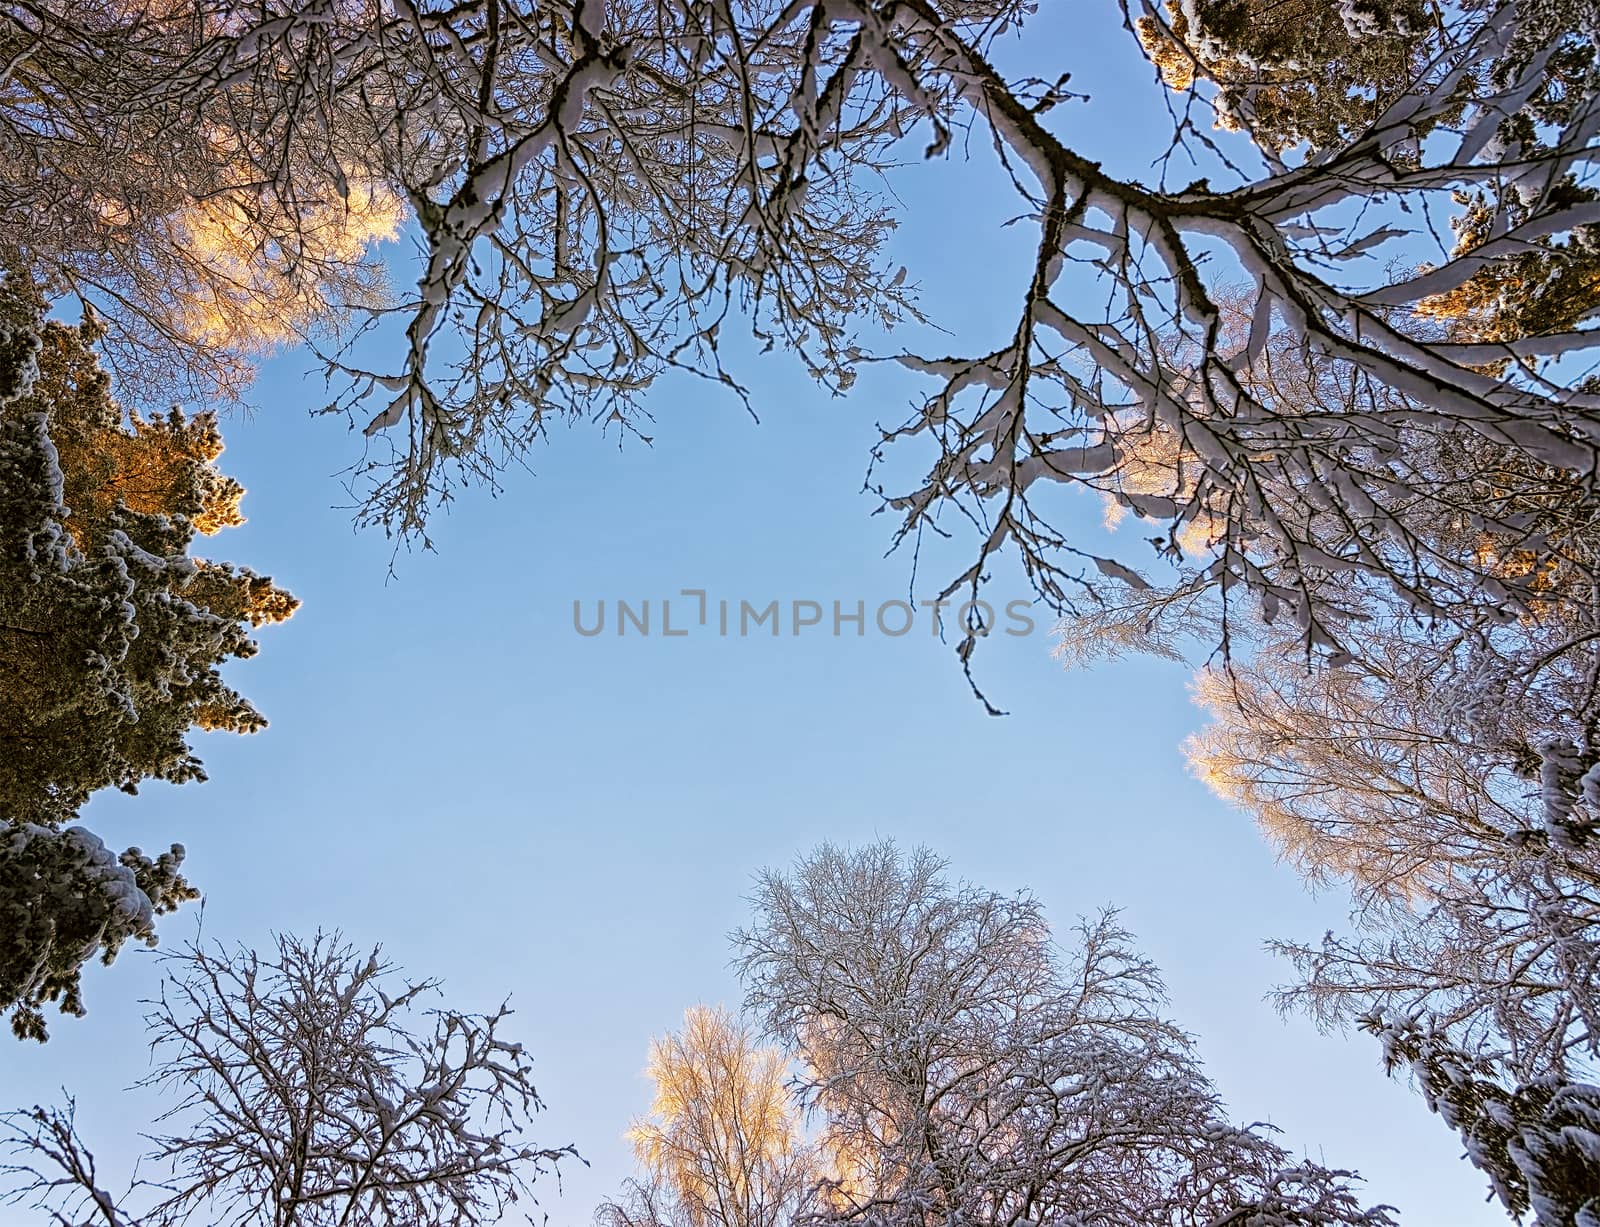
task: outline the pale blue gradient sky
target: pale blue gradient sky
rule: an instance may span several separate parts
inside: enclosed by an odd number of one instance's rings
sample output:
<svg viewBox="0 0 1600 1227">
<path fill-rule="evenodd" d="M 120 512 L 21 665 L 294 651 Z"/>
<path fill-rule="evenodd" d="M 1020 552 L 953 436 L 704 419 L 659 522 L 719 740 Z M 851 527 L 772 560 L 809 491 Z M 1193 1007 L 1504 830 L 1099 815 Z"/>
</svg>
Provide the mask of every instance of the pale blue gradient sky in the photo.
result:
<svg viewBox="0 0 1600 1227">
<path fill-rule="evenodd" d="M 1113 902 L 1168 976 L 1174 1016 L 1191 1030 L 1235 1116 L 1280 1125 L 1288 1145 L 1367 1176 L 1370 1198 L 1397 1204 L 1410 1227 L 1461 1227 L 1502 1222 L 1456 1142 L 1403 1085 L 1383 1077 L 1375 1044 L 1279 1020 L 1262 997 L 1288 972 L 1260 948 L 1266 936 L 1313 938 L 1346 918 L 1343 897 L 1310 898 L 1249 824 L 1187 775 L 1177 746 L 1198 723 L 1180 666 L 1140 660 L 1067 675 L 1050 658 L 1048 636 L 994 640 L 980 652 L 982 678 L 1010 717 L 989 719 L 971 698 L 950 649 L 919 629 L 908 637 L 582 638 L 572 630 L 572 600 L 661 598 L 693 586 L 727 598 L 880 602 L 905 595 L 910 557 L 882 557 L 892 525 L 859 490 L 876 420 L 898 420 L 915 386 L 891 371 L 870 372 L 847 400 L 829 400 L 783 358 L 744 365 L 762 424 L 699 384 L 665 383 L 653 397 L 655 447 L 622 449 L 585 427 L 562 433 L 507 479 L 500 499 L 472 493 L 432 525 L 438 553 L 401 555 L 390 580 L 391 543 L 353 530 L 335 472 L 358 455 L 358 437 L 305 411 L 327 398 L 300 354 L 271 363 L 253 397 L 259 412 L 229 421 L 224 467 L 247 485 L 249 524 L 206 545 L 274 576 L 305 601 L 292 623 L 262 633 L 262 655 L 230 674 L 273 721 L 257 738 L 200 737 L 210 783 L 96 799 L 86 818 L 112 845 L 187 843 L 210 938 L 262 944 L 272 929 L 340 928 L 420 974 L 445 976 L 453 1005 L 489 1008 L 510 992 L 548 1104 L 539 1141 L 576 1144 L 592 1164 L 545 1191 L 552 1221 L 579 1227 L 631 1168 L 622 1130 L 648 1104 L 644 1046 L 695 1001 L 738 1003 L 724 934 L 743 920 L 750 875 L 827 839 L 924 841 L 985 886 L 1034 889 L 1063 929 L 1076 914 Z M 894 180 L 908 210 L 894 250 L 925 286 L 930 312 L 971 351 L 1013 327 L 1027 228 L 998 229 L 1016 209 L 982 152 L 974 163 L 911 168 Z M 48 1047 L 10 1050 L 3 1101 L 29 1103 L 69 1086 L 109 1172 L 132 1155 L 153 1103 L 123 1089 L 147 1067 L 135 1002 L 155 985 L 154 959 L 134 953 L 85 975 L 89 1019 L 56 1021 Z M 1049 0 L 1024 43 L 1001 58 L 1072 71 L 1094 102 L 1058 109 L 1059 129 L 1111 168 L 1138 174 L 1164 142 L 1164 110 L 1128 37 L 1107 16 Z M 1001 567 L 993 588 L 1002 600 L 1026 595 L 1020 576 Z M 165 920 L 169 943 L 194 932 L 193 911 Z"/>
</svg>

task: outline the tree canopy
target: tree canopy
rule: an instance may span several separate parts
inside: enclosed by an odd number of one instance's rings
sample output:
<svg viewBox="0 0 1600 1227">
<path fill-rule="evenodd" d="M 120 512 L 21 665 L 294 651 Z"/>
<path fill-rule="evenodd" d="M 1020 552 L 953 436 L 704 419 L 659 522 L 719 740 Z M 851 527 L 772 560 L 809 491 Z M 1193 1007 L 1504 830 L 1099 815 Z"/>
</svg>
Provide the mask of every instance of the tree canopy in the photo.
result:
<svg viewBox="0 0 1600 1227">
<path fill-rule="evenodd" d="M 993 1227 L 1059 1222 L 1135 1227 L 1388 1227 L 1391 1208 L 1361 1206 L 1353 1174 L 1295 1158 L 1260 1126 L 1233 1125 L 1199 1064 L 1191 1038 L 1165 1017 L 1161 978 L 1110 913 L 1081 921 L 1058 947 L 1036 899 L 1002 894 L 947 877 L 944 863 L 924 848 L 907 854 L 883 842 L 854 849 L 821 845 L 785 871 L 758 875 L 750 926 L 732 934 L 749 1023 L 724 1010 L 691 1009 L 682 1031 L 651 1043 L 654 1111 L 632 1131 L 643 1174 L 596 1215 L 600 1227 L 926 1227 L 954 1223 Z"/>
<path fill-rule="evenodd" d="M 972 554 L 939 594 L 979 594 L 1000 558 L 1014 558 L 1080 658 L 1146 650 L 1205 663 L 1199 694 L 1216 720 L 1190 747 L 1200 772 L 1253 813 L 1301 870 L 1354 888 L 1358 934 L 1285 948 L 1302 973 L 1283 998 L 1329 1025 L 1366 1024 L 1464 1134 L 1506 1203 L 1562 1222 L 1586 1211 L 1547 1179 L 1548 1137 L 1587 1119 L 1600 1022 L 1595 927 L 1600 795 L 1600 555 L 1594 531 L 1600 388 L 1592 359 L 1600 282 L 1600 18 L 1591 0 L 1117 0 L 1172 117 L 1172 145 L 1145 177 L 1114 174 L 1072 139 L 1071 49 L 1041 78 L 1011 69 L 1008 38 L 1036 17 L 1032 0 L 252 0 L 44 0 L 0 11 L 0 246 L 17 269 L 0 308 L 0 488 L 6 496 L 0 650 L 19 684 L 0 701 L 9 754 L 0 765 L 1 867 L 31 916 L 49 872 L 94 885 L 68 942 L 28 927 L 1 980 L 29 1032 L 42 994 L 76 1007 L 74 950 L 115 945 L 185 893 L 180 854 L 115 856 L 65 823 L 95 788 L 198 777 L 187 728 L 252 729 L 260 717 L 215 671 L 293 603 L 262 577 L 187 558 L 192 533 L 227 526 L 238 492 L 211 469 L 218 445 L 211 418 L 147 415 L 142 397 L 172 381 L 236 395 L 265 346 L 306 339 L 332 380 L 332 401 L 375 445 L 356 470 L 364 521 L 413 538 L 464 480 L 489 481 L 564 421 L 643 438 L 650 388 L 674 371 L 745 396 L 722 337 L 740 327 L 842 394 L 867 362 L 892 361 L 921 389 L 907 419 L 882 431 L 868 479 L 905 543 L 960 529 Z M 904 208 L 888 176 L 907 157 L 954 161 L 965 136 L 991 145 L 1031 247 L 1000 342 L 896 345 L 889 330 L 923 321 L 917 268 L 897 268 L 888 243 Z M 746 964 L 769 1031 L 839 1069 L 833 1102 L 892 1121 L 891 1142 L 924 1147 L 873 1171 L 873 1207 L 1003 1196 L 981 1166 L 943 1171 L 928 1116 L 881 1070 L 877 1014 L 812 1017 L 772 976 L 827 977 L 758 925 Z M 1183 1096 L 1178 1120 L 1209 1120 L 1210 1091 L 1156 1014 L 1154 976 L 1110 922 L 1084 931 L 1083 968 L 1100 967 Z M 1007 918 L 1030 1010 L 1072 1008 L 1026 909 L 940 886 L 915 867 L 934 912 Z M 763 888 L 787 908 L 833 872 L 894 896 L 896 873 L 824 858 Z M 1059 491 L 1092 492 L 1144 539 L 1108 548 L 1060 516 Z M 421 247 L 415 289 L 387 287 L 377 245 L 405 226 Z M 1247 1131 L 1227 1135 L 1258 1186 L 1276 1159 Z M 88 352 L 97 343 L 140 413 L 123 418 Z M 40 297 L 83 304 L 82 325 L 43 324 Z M 978 1031 L 1001 1069 L 1019 1059 L 1016 1035 Z M 1094 1029 L 1074 1033 L 1094 1060 L 1132 1060 Z M 973 611 L 957 648 L 965 665 L 990 626 Z M 402 338 L 385 356 L 353 343 L 385 324 Z"/>
<path fill-rule="evenodd" d="M 780 1049 L 760 1044 L 752 1029 L 728 1011 L 697 1005 L 686 1012 L 682 1029 L 651 1042 L 648 1070 L 656 1091 L 649 1115 L 635 1122 L 629 1133 L 643 1177 L 628 1183 L 619 1197 L 600 1206 L 596 1220 L 607 1227 L 790 1227 L 809 1206 L 822 1171 L 820 1153 L 804 1137 L 800 1111 L 787 1085 L 788 1062 Z"/>
<path fill-rule="evenodd" d="M 0 697 L 0 902 L 10 918 L 0 970 L 0 1009 L 10 1009 L 17 1034 L 45 1038 L 40 1005 L 56 998 L 66 1013 L 82 1013 L 78 968 L 99 951 L 108 963 L 128 937 L 153 938 L 153 916 L 198 896 L 177 871 L 185 854 L 178 844 L 152 860 L 135 847 L 116 857 L 92 833 L 70 824 L 91 793 L 113 787 L 133 793 L 145 779 L 181 783 L 205 777 L 187 738 L 192 727 L 249 733 L 266 721 L 219 673 L 224 661 L 255 655 L 251 629 L 287 618 L 298 604 L 291 595 L 246 568 L 192 556 L 194 538 L 240 523 L 241 487 L 214 467 L 223 445 L 213 415 L 124 413 L 92 351 L 102 327 L 92 316 L 76 326 L 42 319 L 43 303 L 14 272 L 0 291 L 0 502 L 0 657 L 7 680 Z"/>
<path fill-rule="evenodd" d="M 514 1204 L 574 1150 L 535 1146 L 524 1137 L 542 1103 L 533 1082 L 531 1057 L 505 1034 L 509 1008 L 482 1015 L 424 1006 L 438 991 L 438 981 L 407 981 L 375 950 L 363 955 L 335 934 L 304 940 L 283 934 L 266 953 L 191 944 L 166 957 L 167 977 L 147 1019 L 155 1062 L 142 1084 L 169 1090 L 177 1101 L 156 1123 L 143 1173 L 118 1197 L 104 1189 L 93 1154 L 78 1133 L 73 1103 L 0 1114 L 0 1139 L 18 1159 L 7 1167 L 6 1201 L 49 1213 L 57 1223 L 98 1221 L 106 1227 L 162 1227 L 225 1222 L 240 1227 L 475 1227 L 506 1222 Z"/>
<path fill-rule="evenodd" d="M 883 443 L 932 460 L 921 482 L 883 496 L 910 538 L 953 516 L 975 529 L 977 558 L 948 588 L 979 587 L 992 557 L 1012 552 L 1053 607 L 1076 607 L 1144 558 L 1101 558 L 1050 520 L 1047 489 L 1100 489 L 1159 528 L 1156 558 L 1191 559 L 1229 598 L 1247 593 L 1316 649 L 1345 653 L 1359 602 L 1334 598 L 1317 578 L 1332 571 L 1391 593 L 1417 615 L 1474 628 L 1526 609 L 1551 547 L 1504 507 L 1467 505 L 1409 445 L 1419 434 L 1453 450 L 1498 450 L 1511 470 L 1587 481 L 1594 470 L 1596 393 L 1582 382 L 1596 205 L 1588 182 L 1600 113 L 1591 7 L 1575 0 L 1497 0 L 1435 8 L 1401 4 L 1202 5 L 1175 11 L 1129 0 L 1122 9 L 1179 99 L 1174 147 L 1191 146 L 1215 173 L 1188 185 L 1119 179 L 1071 146 L 1050 113 L 1070 95 L 1056 84 L 1006 74 L 1003 38 L 1032 14 L 1024 0 L 858 0 L 799 3 L 523 3 L 89 6 L 54 0 L 6 16 L 7 37 L 30 75 L 0 101 L 17 145 L 105 158 L 145 131 L 217 183 L 153 167 L 165 199 L 115 186 L 98 202 L 54 190 L 77 173 L 30 156 L 11 189 L 33 229 L 15 239 L 36 267 L 100 303 L 119 329 L 167 319 L 93 269 L 105 250 L 142 269 L 178 259 L 181 215 L 197 202 L 237 211 L 254 276 L 300 287 L 336 316 L 329 279 L 360 273 L 381 200 L 403 202 L 424 248 L 418 291 L 391 301 L 339 300 L 371 321 L 393 315 L 406 334 L 396 365 L 376 367 L 326 348 L 338 404 L 394 449 L 365 463 L 366 516 L 396 531 L 422 532 L 427 511 L 464 476 L 487 477 L 564 418 L 637 430 L 645 392 L 665 370 L 689 370 L 738 391 L 717 346 L 725 322 L 798 353 L 816 379 L 843 390 L 868 355 L 861 333 L 914 316 L 914 278 L 893 272 L 884 247 L 897 213 L 878 176 L 906 153 L 946 158 L 958 129 L 985 131 L 1008 170 L 1037 246 L 1010 340 L 990 353 L 881 352 L 932 383 L 930 395 Z M 1462 515 L 1530 555 L 1520 574 L 1434 547 L 1427 527 Z M 1269 394 L 1265 367 L 1275 336 L 1302 351 L 1318 383 L 1339 391 L 1313 411 Z M 1153 489 L 1129 488 L 1130 467 L 1152 435 L 1176 450 L 1182 475 Z M 1452 216 L 1458 240 L 1413 257 Z M 1183 544 L 1196 522 L 1207 524 L 1204 550 Z M 1233 133 L 1208 135 L 1205 114 Z"/>
</svg>

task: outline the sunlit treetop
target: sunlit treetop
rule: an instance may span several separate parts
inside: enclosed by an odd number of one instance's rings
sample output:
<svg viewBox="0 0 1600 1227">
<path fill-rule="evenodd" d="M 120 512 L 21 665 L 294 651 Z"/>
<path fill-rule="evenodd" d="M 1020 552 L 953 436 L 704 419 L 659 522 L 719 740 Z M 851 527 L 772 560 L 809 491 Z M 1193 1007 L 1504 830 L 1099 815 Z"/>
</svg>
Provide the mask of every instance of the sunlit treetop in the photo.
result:
<svg viewBox="0 0 1600 1227">
<path fill-rule="evenodd" d="M 80 1014 L 79 969 L 98 952 L 108 963 L 127 939 L 154 940 L 153 917 L 198 896 L 180 874 L 181 844 L 152 859 L 136 847 L 117 854 L 72 819 L 93 793 L 112 786 L 131 793 L 150 778 L 179 784 L 205 776 L 188 740 L 191 728 L 256 732 L 266 720 L 220 676 L 225 662 L 255 654 L 251 629 L 290 617 L 298 602 L 289 593 L 248 569 L 190 554 L 197 537 L 240 524 L 241 485 L 215 468 L 223 446 L 214 416 L 179 411 L 149 418 L 122 410 L 92 348 L 102 329 L 92 315 L 77 325 L 44 320 L 41 296 L 15 272 L 0 285 L 0 634 L 0 929 L 0 1012 L 9 1011 L 18 1036 L 45 1038 L 41 1005 L 55 1000 L 65 1013 Z"/>
<path fill-rule="evenodd" d="M 299 122 L 318 131 L 314 140 L 279 139 L 284 96 L 262 94 L 205 53 L 250 30 L 243 7 L 209 0 L 55 0 L 0 15 L 0 182 L 0 241 L 15 251 L 49 294 L 93 300 L 114 324 L 101 338 L 102 354 L 125 396 L 151 401 L 178 388 L 187 397 L 233 396 L 242 392 L 263 352 L 339 325 L 354 307 L 379 308 L 388 294 L 371 246 L 397 234 L 405 203 L 359 155 L 371 132 L 358 124 L 356 107 L 302 97 Z M 328 6 L 345 20 L 357 19 L 373 7 L 359 2 Z"/>
<path fill-rule="evenodd" d="M 8 282 L 4 306 L 13 339 L 8 383 L 19 389 L 0 406 L 0 457 L 8 514 L 1 528 L 0 644 L 9 681 L 0 700 L 0 817 L 53 826 L 71 817 L 92 792 L 107 786 L 133 791 L 142 778 L 183 782 L 205 776 L 185 737 L 192 726 L 251 733 L 266 723 L 250 702 L 223 681 L 218 666 L 257 651 L 249 629 L 288 618 L 298 603 L 286 592 L 247 569 L 190 555 L 196 536 L 240 523 L 241 486 L 214 468 L 223 445 L 213 415 L 173 412 L 150 420 L 122 412 L 90 347 L 100 333 L 97 324 L 37 323 L 36 306 Z"/>
<path fill-rule="evenodd" d="M 1317 149 L 1332 148 L 1369 125 L 1423 67 L 1437 23 L 1432 7 L 1417 0 L 1342 5 L 1323 0 L 1203 0 L 1186 6 L 1170 0 L 1164 6 L 1165 22 L 1147 14 L 1136 21 L 1136 33 L 1171 90 L 1187 91 L 1202 79 L 1216 85 L 1217 110 L 1225 127 L 1248 130 L 1262 145 L 1280 151 L 1305 144 Z"/>
<path fill-rule="evenodd" d="M 651 1111 L 628 1131 L 644 1178 L 627 1185 L 621 1198 L 604 1206 L 599 1219 L 610 1227 L 789 1227 L 802 1209 L 820 1173 L 817 1151 L 805 1140 L 798 1107 L 788 1088 L 789 1061 L 779 1049 L 759 1043 L 751 1028 L 725 1009 L 697 1006 L 686 1011 L 682 1028 L 652 1041 L 647 1070 L 655 1090 Z"/>
</svg>

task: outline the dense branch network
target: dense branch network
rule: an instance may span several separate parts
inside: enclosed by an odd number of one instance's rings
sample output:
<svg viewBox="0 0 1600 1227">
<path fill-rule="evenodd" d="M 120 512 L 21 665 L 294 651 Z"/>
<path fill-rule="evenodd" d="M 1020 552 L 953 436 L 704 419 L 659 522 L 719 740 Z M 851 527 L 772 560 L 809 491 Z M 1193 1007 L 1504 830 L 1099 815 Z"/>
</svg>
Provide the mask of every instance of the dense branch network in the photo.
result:
<svg viewBox="0 0 1600 1227">
<path fill-rule="evenodd" d="M 168 131 L 201 115 L 221 181 L 178 190 L 175 203 L 105 202 L 85 224 L 105 250 L 169 250 L 138 227 L 179 225 L 196 199 L 246 211 L 274 285 L 331 299 L 330 279 L 357 273 L 388 202 L 404 202 L 423 245 L 418 292 L 380 305 L 345 297 L 371 323 L 395 314 L 406 335 L 398 364 L 376 367 L 351 348 L 328 351 L 338 399 L 378 446 L 361 468 L 367 518 L 412 534 L 464 474 L 488 480 L 558 419 L 638 434 L 649 414 L 644 394 L 664 371 L 684 370 L 740 393 L 718 347 L 729 320 L 802 355 L 813 376 L 843 390 L 867 355 L 861 336 L 914 314 L 903 274 L 890 277 L 882 246 L 896 219 L 877 181 L 904 149 L 944 157 L 958 128 L 987 130 L 1038 234 L 1009 341 L 985 354 L 897 356 L 937 387 L 884 441 L 934 449 L 923 479 L 884 497 L 912 538 L 954 511 L 976 526 L 978 556 L 946 589 L 981 585 L 991 558 L 1014 549 L 1042 598 L 1059 610 L 1094 600 L 1103 579 L 1129 576 L 1137 559 L 1100 557 L 1054 524 L 1044 491 L 1064 485 L 1102 489 L 1163 528 L 1157 554 L 1201 564 L 1207 581 L 1291 619 L 1308 647 L 1342 654 L 1360 600 L 1333 600 L 1321 578 L 1347 572 L 1396 593 L 1417 616 L 1478 625 L 1525 611 L 1530 582 L 1441 549 L 1424 527 L 1458 515 L 1542 558 L 1547 548 L 1514 517 L 1467 506 L 1410 454 L 1414 436 L 1495 449 L 1589 489 L 1600 401 L 1580 376 L 1593 331 L 1571 284 L 1530 311 L 1469 330 L 1439 323 L 1442 302 L 1484 317 L 1485 274 L 1563 258 L 1551 243 L 1587 241 L 1600 216 L 1589 182 L 1600 119 L 1592 15 L 1552 0 L 1455 5 L 1423 23 L 1407 7 L 1354 9 L 1338 25 L 1346 99 L 1320 127 L 1285 120 L 1290 73 L 1249 40 L 1228 59 L 1212 29 L 1250 28 L 1213 4 L 1190 20 L 1147 4 L 1124 9 L 1165 74 L 1241 135 L 1212 139 L 1184 112 L 1177 136 L 1217 164 L 1212 176 L 1178 190 L 1117 178 L 1066 143 L 1047 118 L 1062 89 L 1007 76 L 995 40 L 1029 13 L 1006 0 L 517 4 L 515 0 L 382 5 L 334 3 L 196 10 L 186 25 L 141 11 L 99 20 L 64 2 L 9 21 L 18 59 L 57 92 L 9 111 L 20 141 L 87 107 L 81 84 L 107 62 L 101 43 L 130 21 L 156 46 L 120 93 L 92 103 Z M 115 297 L 115 276 L 93 277 L 42 176 L 21 176 L 14 191 L 54 224 L 30 243 L 41 262 Z M 1261 394 L 1261 367 L 1276 336 L 1286 336 L 1343 400 L 1315 411 Z M 1182 463 L 1166 489 L 1130 489 L 1123 480 L 1132 456 L 1153 435 L 1169 439 Z M 1430 267 L 1407 255 L 1453 212 L 1462 240 Z M 1182 540 L 1200 520 L 1210 527 L 1198 559 Z M 47 41 L 73 50 L 60 64 L 29 51 Z M 315 244 L 305 231 L 323 216 L 344 219 Z M 1229 311 L 1243 311 L 1244 337 L 1229 340 Z"/>
</svg>

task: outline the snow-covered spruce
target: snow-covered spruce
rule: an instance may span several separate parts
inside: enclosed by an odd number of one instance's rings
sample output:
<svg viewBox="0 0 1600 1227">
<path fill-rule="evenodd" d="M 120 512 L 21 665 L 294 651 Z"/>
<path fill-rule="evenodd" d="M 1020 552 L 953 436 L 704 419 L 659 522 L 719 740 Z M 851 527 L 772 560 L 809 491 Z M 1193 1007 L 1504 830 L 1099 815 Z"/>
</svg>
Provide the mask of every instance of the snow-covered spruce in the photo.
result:
<svg viewBox="0 0 1600 1227">
<path fill-rule="evenodd" d="M 196 558 L 189 553 L 198 535 L 238 523 L 241 488 L 213 468 L 222 445 L 213 417 L 172 412 L 157 418 L 124 414 L 91 347 L 100 334 L 92 315 L 76 328 L 43 320 L 41 295 L 13 270 L 0 291 L 0 520 L 0 792 L 0 907 L 17 919 L 7 929 L 0 1002 L 17 1034 L 42 1039 L 46 1033 L 40 1007 L 54 1000 L 65 1013 L 83 1013 L 77 969 L 98 954 L 108 963 L 127 938 L 154 941 L 153 917 L 197 896 L 178 872 L 181 848 L 151 860 L 134 848 L 116 857 L 73 821 L 90 794 L 111 786 L 131 793 L 147 778 L 180 783 L 205 777 L 186 739 L 192 726 L 250 732 L 265 720 L 219 676 L 225 659 L 254 655 L 253 627 L 289 616 L 295 599 L 248 570 Z"/>
</svg>

